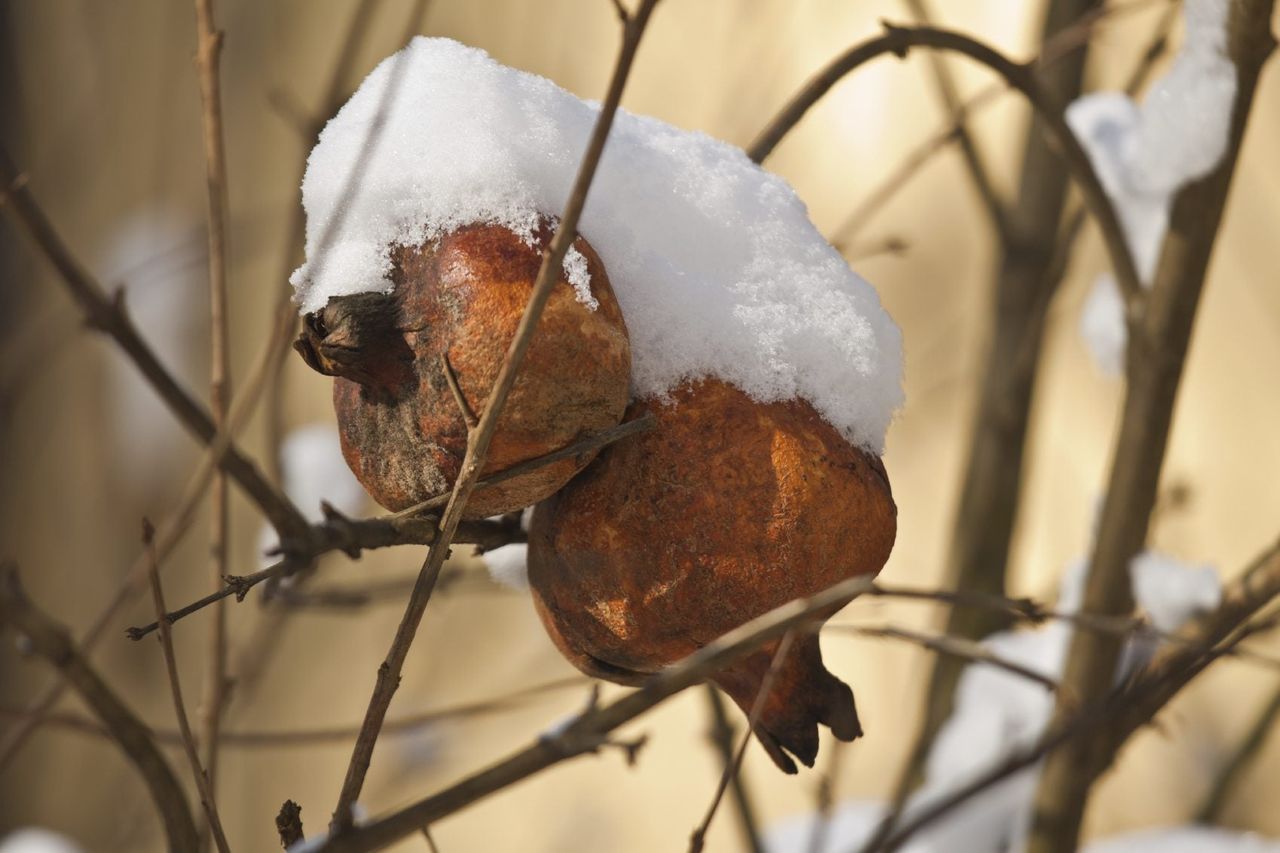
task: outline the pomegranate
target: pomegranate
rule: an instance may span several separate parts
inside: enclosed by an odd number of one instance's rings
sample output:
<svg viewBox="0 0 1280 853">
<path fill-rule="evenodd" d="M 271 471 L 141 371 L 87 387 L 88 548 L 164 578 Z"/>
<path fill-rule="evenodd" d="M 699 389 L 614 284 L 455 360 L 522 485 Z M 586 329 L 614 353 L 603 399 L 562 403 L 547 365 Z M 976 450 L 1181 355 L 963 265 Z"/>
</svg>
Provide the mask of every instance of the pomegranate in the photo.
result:
<svg viewBox="0 0 1280 853">
<path fill-rule="evenodd" d="M 529 579 L 537 609 L 556 646 L 578 668 L 591 675 L 631 685 L 690 654 L 739 625 L 793 599 L 809 596 L 851 576 L 878 573 L 890 554 L 896 533 L 896 508 L 881 460 L 850 444 L 804 400 L 759 403 L 723 380 L 708 379 L 676 389 L 668 400 L 644 399 L 633 403 L 628 418 L 652 412 L 655 428 L 607 448 L 591 466 L 535 509 L 530 531 Z M 754 733 L 777 765 L 789 774 L 797 770 L 788 753 L 811 767 L 817 753 L 819 722 L 844 741 L 861 735 L 851 689 L 825 669 L 816 633 L 797 635 L 767 698 Z M 774 642 L 712 677 L 745 712 L 750 710 L 778 646 Z"/>
<path fill-rule="evenodd" d="M 395 246 L 391 252 L 393 291 L 333 297 L 322 310 L 307 316 L 295 347 L 313 369 L 335 378 L 333 393 L 344 457 L 363 486 L 383 507 L 399 511 L 450 489 L 465 455 L 468 427 L 446 379 L 449 365 L 471 410 L 481 412 L 521 319 L 552 232 L 544 225 L 531 245 L 500 225 L 472 224 L 418 246 Z M 619 424 L 627 403 L 631 353 L 625 325 L 602 262 L 584 238 L 578 237 L 573 246 L 585 259 L 593 307 L 586 306 L 563 272 L 554 287 L 495 432 L 482 476 L 558 450 L 586 435 Z M 551 494 L 592 459 L 592 454 L 560 461 L 473 493 L 465 517 L 480 518 L 524 508 Z"/>
</svg>

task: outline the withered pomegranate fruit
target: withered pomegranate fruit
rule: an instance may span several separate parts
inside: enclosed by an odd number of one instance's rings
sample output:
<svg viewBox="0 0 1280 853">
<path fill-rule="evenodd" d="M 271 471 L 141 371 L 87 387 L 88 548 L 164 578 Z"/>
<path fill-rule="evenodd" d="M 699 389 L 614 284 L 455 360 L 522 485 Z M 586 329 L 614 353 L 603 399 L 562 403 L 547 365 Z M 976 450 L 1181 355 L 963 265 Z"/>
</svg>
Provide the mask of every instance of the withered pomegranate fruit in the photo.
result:
<svg viewBox="0 0 1280 853">
<path fill-rule="evenodd" d="M 670 401 L 639 400 L 627 415 L 654 414 L 655 428 L 607 448 L 589 468 L 534 510 L 529 542 L 529 578 L 538 612 L 558 649 L 584 673 L 631 685 L 686 656 L 739 625 L 795 598 L 809 596 L 851 576 L 877 573 L 889 556 L 896 535 L 896 508 L 881 460 L 851 445 L 804 400 L 760 404 L 732 385 L 711 378 L 675 391 Z M 843 741 L 861 735 L 851 689 L 824 668 L 816 633 L 796 636 L 768 695 L 755 733 L 771 757 L 787 773 L 797 769 L 787 752 L 811 767 L 818 749 L 818 723 L 826 724 Z M 748 713 L 779 645 L 774 642 L 712 678 Z"/>
<path fill-rule="evenodd" d="M 307 316 L 296 348 L 311 367 L 335 378 L 334 399 L 344 457 L 359 480 L 379 503 L 391 510 L 404 509 L 449 489 L 460 470 L 467 443 L 467 424 L 448 384 L 446 358 L 471 409 L 482 411 L 530 296 L 552 229 L 543 227 L 531 247 L 503 226 L 477 223 L 421 245 L 393 248 L 392 292 L 333 297 L 323 310 Z M 627 404 L 631 353 L 625 325 L 602 262 L 585 240 L 579 237 L 573 245 L 586 259 L 595 310 L 583 304 L 562 273 L 550 296 L 495 432 L 482 476 L 563 448 L 583 436 L 618 424 Z M 465 517 L 482 518 L 526 507 L 551 494 L 591 460 L 587 457 L 566 459 L 474 492 Z"/>
</svg>

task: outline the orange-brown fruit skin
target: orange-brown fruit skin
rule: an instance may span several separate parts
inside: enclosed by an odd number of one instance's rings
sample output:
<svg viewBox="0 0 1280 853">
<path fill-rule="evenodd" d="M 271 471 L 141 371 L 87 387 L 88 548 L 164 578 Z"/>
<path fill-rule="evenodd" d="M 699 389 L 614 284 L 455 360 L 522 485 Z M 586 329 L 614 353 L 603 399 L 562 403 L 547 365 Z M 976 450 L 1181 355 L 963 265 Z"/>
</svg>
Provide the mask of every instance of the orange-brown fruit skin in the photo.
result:
<svg viewBox="0 0 1280 853">
<path fill-rule="evenodd" d="M 445 379 L 446 352 L 463 395 L 476 414 L 482 410 L 530 296 L 551 231 L 543 227 L 531 247 L 502 225 L 470 225 L 420 246 L 393 248 L 392 294 L 333 298 L 323 311 L 311 316 L 297 347 L 311 366 L 336 377 L 333 393 L 344 457 L 359 480 L 380 505 L 398 511 L 448 490 L 459 472 L 467 441 L 467 426 Z M 562 273 L 551 294 L 496 428 L 482 476 L 559 449 L 586 435 L 618 424 L 627 404 L 631 353 L 625 325 L 602 262 L 587 242 L 579 237 L 573 245 L 586 257 L 592 295 L 599 303 L 594 312 L 581 303 Z M 482 518 L 527 507 L 555 491 L 593 458 L 589 455 L 552 464 L 472 494 L 464 516 Z"/>
<path fill-rule="evenodd" d="M 806 401 L 762 404 L 721 380 L 710 379 L 676 389 L 669 401 L 639 400 L 628 410 L 628 418 L 653 413 L 655 428 L 610 447 L 576 479 L 535 509 L 530 533 L 529 576 L 536 607 L 556 646 L 586 673 L 631 685 L 681 659 L 739 625 L 793 599 L 811 595 L 851 576 L 877 573 L 890 555 L 896 533 L 896 509 L 881 461 L 845 441 Z M 817 754 L 819 722 L 847 741 L 861 734 L 850 689 L 824 669 L 816 633 L 797 636 L 767 699 L 756 733 L 771 756 L 788 773 L 796 770 L 783 747 L 809 766 Z M 716 675 L 713 679 L 748 713 L 777 647 L 776 642 Z"/>
</svg>

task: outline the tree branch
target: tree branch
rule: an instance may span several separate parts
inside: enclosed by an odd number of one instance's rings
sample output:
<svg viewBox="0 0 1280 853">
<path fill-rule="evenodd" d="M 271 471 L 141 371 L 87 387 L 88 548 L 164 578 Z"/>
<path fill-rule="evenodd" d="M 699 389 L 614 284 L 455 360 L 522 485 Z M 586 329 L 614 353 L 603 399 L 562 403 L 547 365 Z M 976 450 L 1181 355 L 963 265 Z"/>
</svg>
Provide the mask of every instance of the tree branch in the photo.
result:
<svg viewBox="0 0 1280 853">
<path fill-rule="evenodd" d="M 124 704 L 90 665 L 72 642 L 66 630 L 36 608 L 22 589 L 15 566 L 0 564 L 0 620 L 11 624 L 21 632 L 32 651 L 54 666 L 99 718 L 117 744 L 140 773 L 163 822 L 169 849 L 175 851 L 192 851 L 196 849 L 197 834 L 194 822 L 181 788 L 168 764 L 155 745 L 150 732 Z"/>
<path fill-rule="evenodd" d="M 1172 420 L 1173 408 L 1202 287 L 1242 140 L 1259 72 L 1274 45 L 1269 29 L 1274 0 L 1234 0 L 1230 7 L 1227 51 L 1236 68 L 1237 90 L 1227 150 L 1218 166 L 1207 176 L 1184 187 L 1175 198 L 1157 272 L 1141 321 L 1131 331 L 1124 409 L 1095 546 L 1084 591 L 1084 610 L 1105 614 L 1125 614 L 1133 609 L 1128 564 L 1144 545 Z M 1075 849 L 1089 787 L 1108 755 L 1095 741 L 1067 744 L 1047 761 L 1037 791 L 1034 822 L 1028 848 L 1031 853 L 1050 853 Z M 1119 640 L 1094 633 L 1077 633 L 1072 641 L 1062 682 L 1072 695 L 1086 702 L 1105 694 L 1112 686 L 1121 649 Z M 1060 719 L 1070 712 L 1060 696 L 1055 715 Z"/>
<path fill-rule="evenodd" d="M 1038 80 L 1030 65 L 1016 63 L 986 44 L 954 31 L 931 27 L 902 27 L 885 23 L 886 33 L 855 45 L 814 76 L 753 141 L 746 151 L 753 161 L 761 163 L 811 107 L 840 79 L 863 64 L 887 53 L 903 58 L 913 46 L 959 53 L 991 69 L 1027 99 L 1075 180 L 1102 233 L 1119 285 L 1134 316 L 1142 292 L 1135 266 L 1114 207 L 1104 190 L 1088 157 L 1065 121 L 1063 108 Z"/>
<path fill-rule="evenodd" d="M 159 635 L 181 741 L 204 809 L 213 841 L 221 853 L 228 853 L 228 845 L 216 807 L 216 799 L 211 778 L 202 765 L 196 740 L 193 736 L 185 709 L 169 623 L 164 619 L 165 607 L 159 573 L 159 564 L 154 547 L 154 528 L 144 519 L 144 538 L 150 570 L 150 579 L 155 611 L 160 622 Z"/>
<path fill-rule="evenodd" d="M 795 630 L 789 630 L 783 636 L 761 683 L 749 713 L 745 731 L 736 750 L 729 761 L 725 763 L 722 774 L 713 798 L 703 819 L 691 835 L 689 853 L 701 853 L 705 845 L 705 836 L 727 789 L 740 772 L 741 764 L 753 732 L 758 724 L 777 675 L 795 637 Z"/>
<path fill-rule="evenodd" d="M 596 750 L 607 734 L 681 691 L 704 681 L 708 676 L 742 658 L 783 634 L 843 605 L 872 587 L 871 578 L 859 575 L 809 598 L 792 601 L 738 628 L 649 679 L 643 686 L 607 706 L 589 710 L 569 724 L 541 736 L 532 745 L 436 794 L 386 816 L 332 837 L 317 851 L 351 853 L 377 849 L 417 831 L 419 827 L 456 812 L 482 798 L 564 760 Z"/>
<path fill-rule="evenodd" d="M 225 576 L 219 589 L 205 597 L 167 614 L 167 620 L 172 623 L 234 595 L 241 602 L 254 587 L 265 582 L 291 576 L 323 554 L 339 550 L 355 559 L 365 550 L 404 545 L 432 545 L 439 541 L 435 518 L 396 519 L 387 517 L 363 519 L 347 519 L 329 508 L 331 515 L 324 521 L 312 526 L 308 549 L 304 554 L 289 556 L 267 568 L 244 576 Z M 459 524 L 455 541 L 494 548 L 524 540 L 525 533 L 516 526 L 502 522 L 478 521 Z M 129 628 L 127 633 L 131 640 L 139 640 L 159 628 L 158 621 L 144 626 Z"/>
<path fill-rule="evenodd" d="M 1135 732 L 1151 722 L 1157 714 L 1185 685 L 1214 661 L 1230 654 L 1233 647 L 1252 633 L 1247 622 L 1257 612 L 1280 595 L 1280 539 L 1261 554 L 1239 578 L 1226 586 L 1219 609 L 1198 619 L 1180 633 L 1182 642 L 1165 647 L 1139 675 L 1103 697 L 1087 700 L 1078 709 L 1054 721 L 1040 740 L 916 813 L 875 849 L 888 851 L 896 849 L 917 832 L 1017 772 L 1031 766 L 1062 747 L 1094 743 L 1102 760 L 1085 782 L 1086 788 Z"/>
<path fill-rule="evenodd" d="M 1276 688 L 1245 736 L 1215 777 L 1203 804 L 1197 813 L 1196 822 L 1203 824 L 1215 824 L 1220 823 L 1224 809 L 1235 786 L 1253 761 L 1280 719 L 1280 688 Z"/>
<path fill-rule="evenodd" d="M 443 495 L 396 513 L 364 519 L 349 519 L 327 504 L 322 505 L 326 520 L 309 526 L 304 539 L 295 542 L 282 560 L 267 569 L 245 576 L 227 576 L 222 579 L 226 585 L 208 596 L 168 614 L 170 621 L 176 621 L 232 595 L 242 600 L 249 590 L 260 583 L 293 575 L 312 566 L 318 558 L 331 551 L 341 551 L 354 560 L 365 550 L 402 545 L 432 545 L 439 539 L 436 518 L 417 515 L 422 511 L 439 503 Z M 478 488 L 504 481 L 560 460 L 583 454 L 652 428 L 654 420 L 650 414 L 586 437 L 560 450 L 519 464 L 481 479 Z M 486 551 L 526 539 L 519 526 L 504 522 L 480 521 L 459 523 L 454 537 L 456 542 L 476 544 Z M 129 628 L 129 636 L 136 641 L 156 629 L 157 622 L 146 626 Z"/>
<path fill-rule="evenodd" d="M 79 305 L 89 326 L 112 337 L 180 422 L 204 444 L 209 445 L 219 432 L 207 410 L 185 390 L 162 364 L 138 332 L 126 310 L 122 290 L 111 297 L 69 251 L 39 206 L 5 151 L 0 150 L 0 184 L 3 188 L 3 205 L 24 229 L 53 265 L 72 296 Z M 230 442 L 218 461 L 218 467 L 231 476 L 261 510 L 283 538 L 290 539 L 305 535 L 307 521 L 285 496 L 263 476 L 255 464 Z"/>
<path fill-rule="evenodd" d="M 291 332 L 292 311 L 284 318 L 291 323 L 277 324 L 273 336 L 258 356 L 239 395 L 233 404 L 228 425 L 214 437 L 177 502 L 177 508 L 159 527 L 155 544 L 158 559 L 164 561 L 193 522 L 198 508 L 212 478 L 234 437 L 244 426 L 258 399 L 275 351 L 285 347 Z M 81 638 L 80 645 L 85 655 L 90 654 L 109 626 L 127 603 L 146 585 L 148 567 L 146 555 L 142 553 L 133 563 L 111 600 L 99 613 Z M 0 749 L 0 773 L 6 768 L 38 725 L 41 717 L 55 705 L 67 685 L 58 679 L 31 706 L 29 715 L 6 735 Z"/>
<path fill-rule="evenodd" d="M 734 760 L 734 728 L 727 715 L 723 699 L 714 683 L 706 682 L 705 689 L 712 720 L 707 736 L 716 749 L 723 767 L 727 769 Z M 751 853 L 765 853 L 760 837 L 755 810 L 740 772 L 731 774 L 730 786 L 744 846 Z"/>
<path fill-rule="evenodd" d="M 625 22 L 621 51 L 604 101 L 567 204 L 550 245 L 546 251 L 527 306 L 475 429 L 469 431 L 466 451 L 451 496 L 438 526 L 439 534 L 426 559 L 390 649 L 379 671 L 361 734 L 356 743 L 331 824 L 331 834 L 338 838 L 352 826 L 352 807 L 360 793 L 380 728 L 400 679 L 400 673 L 466 505 L 478 482 L 497 423 L 530 343 L 539 318 L 558 276 L 564 257 L 576 235 L 577 225 L 640 40 L 657 0 L 644 0 Z"/>
<path fill-rule="evenodd" d="M 211 343 L 210 412 L 215 429 L 222 429 L 227 419 L 231 384 L 227 279 L 229 259 L 227 228 L 228 191 L 220 85 L 220 58 L 224 35 L 215 25 L 212 0 L 195 0 L 197 39 L 196 61 L 201 101 L 203 140 L 206 165 L 208 253 Z M 207 787 L 216 789 L 219 733 L 228 690 L 226 614 L 223 604 L 216 604 L 209 626 L 205 687 L 199 717 Z M 209 567 L 215 591 L 228 573 L 227 557 L 229 516 L 227 479 L 224 472 L 217 473 L 212 484 L 211 499 Z M 210 792 L 211 827 L 218 842 L 222 828 L 217 825 Z M 225 838 L 220 838 L 219 849 L 225 853 Z M 158 576 L 153 576 L 153 585 L 158 584 Z"/>
<path fill-rule="evenodd" d="M 993 182 L 976 143 L 966 123 L 966 109 L 959 96 L 958 88 L 943 56 L 936 52 L 930 52 L 928 56 L 931 75 L 940 100 L 948 115 L 954 117 L 954 140 L 964 161 L 972 183 L 992 225 L 1004 244 L 1009 243 L 1011 231 L 1008 222 L 1008 211 Z M 924 0 L 904 0 L 905 4 L 920 25 L 929 25 L 933 19 Z"/>
</svg>

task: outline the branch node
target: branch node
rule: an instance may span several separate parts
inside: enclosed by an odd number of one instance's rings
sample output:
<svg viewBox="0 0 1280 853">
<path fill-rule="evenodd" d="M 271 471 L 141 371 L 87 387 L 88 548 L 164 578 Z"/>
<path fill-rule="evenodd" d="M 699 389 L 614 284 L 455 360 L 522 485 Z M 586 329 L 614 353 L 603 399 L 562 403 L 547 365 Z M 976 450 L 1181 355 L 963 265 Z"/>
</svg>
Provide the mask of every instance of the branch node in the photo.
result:
<svg viewBox="0 0 1280 853">
<path fill-rule="evenodd" d="M 891 41 L 890 51 L 899 59 L 905 59 L 911 46 L 909 35 L 909 29 L 893 23 L 886 19 L 881 19 L 880 23 L 885 32 L 885 36 Z"/>
<path fill-rule="evenodd" d="M 253 580 L 244 576 L 232 575 L 226 575 L 222 578 L 226 584 L 234 590 L 234 594 L 238 603 L 244 601 L 244 599 L 255 584 Z"/>
</svg>

